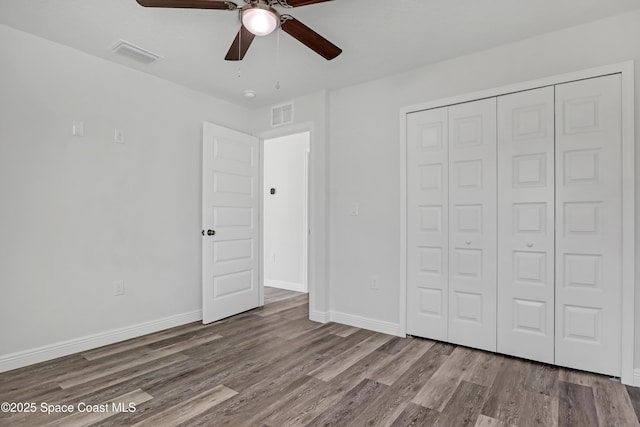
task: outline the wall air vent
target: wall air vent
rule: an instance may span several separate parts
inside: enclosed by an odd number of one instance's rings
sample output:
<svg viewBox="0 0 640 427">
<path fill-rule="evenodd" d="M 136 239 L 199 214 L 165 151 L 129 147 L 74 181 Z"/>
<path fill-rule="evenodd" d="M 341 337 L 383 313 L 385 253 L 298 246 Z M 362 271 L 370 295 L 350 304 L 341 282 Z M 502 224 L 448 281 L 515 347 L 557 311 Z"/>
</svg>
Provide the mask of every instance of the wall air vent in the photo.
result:
<svg viewBox="0 0 640 427">
<path fill-rule="evenodd" d="M 283 125 L 293 123 L 293 113 L 294 111 L 292 102 L 271 107 L 271 126 L 274 127 Z"/>
<path fill-rule="evenodd" d="M 144 64 L 150 64 L 162 58 L 163 57 L 148 50 L 123 40 L 118 40 L 111 48 L 112 51 L 117 54 L 128 58 Z"/>
</svg>

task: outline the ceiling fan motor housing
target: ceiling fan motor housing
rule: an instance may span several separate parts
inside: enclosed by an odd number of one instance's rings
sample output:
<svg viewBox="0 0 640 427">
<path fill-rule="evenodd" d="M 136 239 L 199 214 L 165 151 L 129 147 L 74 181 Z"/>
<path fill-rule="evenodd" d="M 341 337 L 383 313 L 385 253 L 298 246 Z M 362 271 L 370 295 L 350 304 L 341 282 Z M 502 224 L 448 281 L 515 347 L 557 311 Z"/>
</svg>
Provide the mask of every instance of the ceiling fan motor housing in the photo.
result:
<svg viewBox="0 0 640 427">
<path fill-rule="evenodd" d="M 280 15 L 271 5 L 267 0 L 253 0 L 241 9 L 241 19 L 244 26 L 253 34 L 259 36 L 264 36 L 269 34 L 275 30 L 279 24 L 280 20 Z"/>
<path fill-rule="evenodd" d="M 333 0 L 244 0 L 245 5 L 241 8 L 236 0 L 135 0 L 144 7 L 179 8 L 223 10 L 229 11 L 239 10 L 242 24 L 224 60 L 235 61 L 242 60 L 255 37 L 267 35 L 279 27 L 285 32 L 309 48 L 328 60 L 332 60 L 342 53 L 341 49 L 289 14 L 280 14 L 274 9 L 276 5 L 287 9 L 327 2 Z"/>
</svg>

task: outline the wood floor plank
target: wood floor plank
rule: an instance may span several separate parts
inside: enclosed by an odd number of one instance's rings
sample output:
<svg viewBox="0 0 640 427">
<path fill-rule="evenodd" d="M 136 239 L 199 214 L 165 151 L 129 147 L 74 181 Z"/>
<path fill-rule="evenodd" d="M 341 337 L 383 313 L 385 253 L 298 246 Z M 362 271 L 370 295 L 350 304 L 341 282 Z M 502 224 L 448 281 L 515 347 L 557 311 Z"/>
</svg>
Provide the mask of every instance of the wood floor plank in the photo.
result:
<svg viewBox="0 0 640 427">
<path fill-rule="evenodd" d="M 53 422 L 45 424 L 48 427 L 82 427 L 90 425 L 106 419 L 114 415 L 113 404 L 119 404 L 128 409 L 131 403 L 134 407 L 154 398 L 142 390 L 138 389 L 120 396 L 112 400 L 99 405 L 107 409 L 105 411 L 97 410 L 94 412 L 87 411 L 77 412 Z"/>
<path fill-rule="evenodd" d="M 328 360 L 318 368 L 308 374 L 324 381 L 329 381 L 344 371 L 389 340 L 392 337 L 382 334 L 377 334 L 366 339 L 350 349 Z"/>
<path fill-rule="evenodd" d="M 412 340 L 406 340 L 410 343 L 406 345 L 399 352 L 389 353 L 391 357 L 389 363 L 382 367 L 372 374 L 371 378 L 379 382 L 387 385 L 391 385 L 399 378 L 421 357 L 434 345 L 434 341 Z"/>
<path fill-rule="evenodd" d="M 640 420 L 640 387 L 626 386 L 625 387 L 625 388 L 633 406 L 637 419 Z"/>
<path fill-rule="evenodd" d="M 387 386 L 371 380 L 365 379 L 330 408 L 325 411 L 313 420 L 306 426 L 310 427 L 323 426 L 360 425 L 352 422 L 361 411 L 362 407 L 370 401 L 384 392 Z"/>
<path fill-rule="evenodd" d="M 322 326 L 323 325 L 316 322 L 311 321 L 305 317 L 293 322 L 289 322 L 279 328 L 276 334 L 278 336 L 286 339 L 291 340 L 295 339 L 305 334 Z"/>
<path fill-rule="evenodd" d="M 199 329 L 203 326 L 199 321 L 167 330 L 139 337 L 118 343 L 83 352 L 81 354 L 86 360 L 91 361 L 110 356 L 129 350 L 167 339 L 182 335 L 191 331 Z"/>
<path fill-rule="evenodd" d="M 151 362 L 179 352 L 191 346 L 195 346 L 221 338 L 221 335 L 208 335 L 191 341 L 178 343 L 158 350 L 149 351 L 142 354 L 137 358 L 124 363 L 116 363 L 109 366 L 100 366 L 100 365 L 64 376 L 64 379 L 58 383 L 62 389 L 66 389 L 98 379 L 142 364 Z"/>
<path fill-rule="evenodd" d="M 504 358 L 498 374 L 489 390 L 489 394 L 481 412 L 484 415 L 501 420 L 508 425 L 510 424 L 517 425 L 520 414 L 520 409 L 525 397 L 525 383 L 528 376 L 529 369 L 528 362 L 514 358 Z"/>
<path fill-rule="evenodd" d="M 453 351 L 448 359 L 443 364 L 438 371 L 441 373 L 451 376 L 451 372 L 460 373 L 467 379 L 470 375 L 468 372 L 474 365 L 480 353 L 477 351 L 466 347 L 458 346 Z"/>
<path fill-rule="evenodd" d="M 479 385 L 490 387 L 494 381 L 504 360 L 504 356 L 483 351 L 478 351 L 478 356 L 475 361 L 464 376 L 464 379 Z"/>
<path fill-rule="evenodd" d="M 293 308 L 300 306 L 301 302 L 303 302 L 305 297 L 307 296 L 303 295 L 279 301 L 264 307 L 262 310 L 256 311 L 256 314 L 261 317 L 265 317 L 274 314 Z"/>
<path fill-rule="evenodd" d="M 176 353 L 141 365 L 137 365 L 129 369 L 115 372 L 112 374 L 99 377 L 97 381 L 90 381 L 82 383 L 81 385 L 70 388 L 62 389 L 58 396 L 62 399 L 67 401 L 77 399 L 83 396 L 88 395 L 102 388 L 108 388 L 156 371 L 160 369 L 169 370 L 182 367 L 181 363 L 187 361 L 188 357 L 180 353 Z"/>
<path fill-rule="evenodd" d="M 416 395 L 412 400 L 413 403 L 438 411 L 443 410 L 455 392 L 462 380 L 460 377 L 451 377 L 446 374 L 441 374 L 435 373 L 424 386 Z"/>
<path fill-rule="evenodd" d="M 156 384 L 169 382 L 177 376 L 183 374 L 189 370 L 186 362 L 179 362 L 167 368 L 160 367 L 159 369 L 135 378 L 127 379 L 122 377 L 118 378 L 119 383 L 108 387 L 103 387 L 100 379 L 93 384 L 88 383 L 79 389 L 74 388 L 69 390 L 60 389 L 58 392 L 34 398 L 34 402 L 46 402 L 52 404 L 71 404 L 75 406 L 81 402 L 92 405 L 100 404 L 137 389 L 141 389 L 148 393 L 147 389 Z M 39 426 L 62 418 L 66 414 L 56 413 L 49 414 L 39 411 L 37 413 L 31 414 L 24 413 L 11 416 L 11 425 Z M 123 414 L 122 419 L 128 419 L 130 414 Z M 140 411 L 141 407 L 137 407 L 136 413 Z M 121 414 L 111 418 L 118 418 Z"/>
<path fill-rule="evenodd" d="M 558 425 L 558 416 L 559 407 L 557 395 L 552 397 L 546 394 L 526 391 L 518 422 L 518 427 L 553 427 Z"/>
<path fill-rule="evenodd" d="M 358 328 L 346 325 L 337 324 L 337 327 L 331 332 L 334 334 L 342 337 L 345 338 L 358 331 L 360 329 Z"/>
<path fill-rule="evenodd" d="M 470 377 L 472 372 L 469 368 L 473 367 L 478 356 L 478 352 L 464 347 L 457 347 L 442 365 L 412 400 L 412 402 L 437 411 L 442 411 L 459 386 L 460 382 Z"/>
<path fill-rule="evenodd" d="M 352 388 L 364 379 L 371 379 L 375 381 L 375 373 L 381 368 L 388 365 L 391 362 L 392 356 L 378 351 L 374 351 L 361 359 L 329 382 L 337 394 L 342 394 Z"/>
<path fill-rule="evenodd" d="M 476 424 L 479 414 L 488 392 L 487 387 L 482 386 L 462 380 L 460 384 L 439 417 L 438 422 L 439 425 L 460 427 L 473 426 Z"/>
<path fill-rule="evenodd" d="M 180 403 L 141 421 L 133 425 L 136 427 L 150 427 L 158 425 L 178 425 L 195 417 L 226 400 L 236 395 L 237 392 L 228 388 L 223 385 L 218 385 L 212 389 L 196 395 Z"/>
<path fill-rule="evenodd" d="M 370 374 L 389 361 L 390 356 L 375 350 L 328 383 L 312 377 L 310 383 L 314 385 L 314 394 L 301 396 L 281 402 L 282 411 L 269 416 L 263 421 L 270 426 L 303 426 L 307 424 L 365 379 L 370 379 Z"/>
<path fill-rule="evenodd" d="M 557 396 L 558 392 L 559 368 L 551 365 L 531 363 L 530 365 L 529 374 L 526 383 L 526 389 L 532 392 L 544 394 L 548 396 Z"/>
<path fill-rule="evenodd" d="M 474 427 L 503 427 L 504 425 L 501 421 L 494 418 L 488 417 L 484 415 L 480 414 L 478 418 Z"/>
<path fill-rule="evenodd" d="M 640 426 L 630 398 L 624 386 L 618 382 L 604 379 L 599 379 L 592 387 L 594 396 L 594 400 L 599 424 L 603 426 L 621 427 L 624 426 L 635 427 Z"/>
<path fill-rule="evenodd" d="M 266 286 L 264 288 L 264 299 L 265 305 L 282 300 L 304 295 L 303 293 L 299 292 L 292 291 Z"/>
<path fill-rule="evenodd" d="M 283 401 L 281 406 L 282 410 L 269 415 L 263 420 L 266 425 L 277 427 L 283 426 L 305 426 L 340 399 L 350 390 L 354 387 L 342 393 L 337 391 L 329 384 L 309 376 L 309 380 L 306 386 L 313 387 L 313 394 L 305 394 L 301 391 L 302 396 L 295 399 L 290 399 Z"/>
<path fill-rule="evenodd" d="M 399 337 L 395 337 L 383 345 L 379 348 L 377 350 L 391 355 L 395 355 L 412 342 L 417 341 L 421 341 L 433 343 L 434 342 L 429 340 L 415 339 L 406 339 Z"/>
<path fill-rule="evenodd" d="M 90 367 L 91 363 L 78 354 L 75 354 L 50 361 L 23 368 L 18 369 L 0 374 L 0 376 L 3 380 L 0 384 L 0 396 L 2 401 L 9 400 L 19 392 L 21 396 L 33 394 L 28 391 L 37 388 L 42 388 L 42 385 L 49 383 L 53 384 L 55 379 L 70 371 L 74 371 Z"/>
<path fill-rule="evenodd" d="M 355 421 L 353 425 L 386 425 L 392 423 L 406 408 L 411 400 L 447 359 L 451 351 L 450 345 L 436 343 L 419 359 L 391 386 L 382 394 L 370 402 Z"/>
<path fill-rule="evenodd" d="M 559 368 L 559 375 L 558 379 L 562 381 L 585 386 L 591 388 L 600 377 L 599 375 L 587 372 L 569 369 L 567 368 Z"/>
<path fill-rule="evenodd" d="M 640 411 L 640 389 L 624 386 L 604 376 L 562 368 L 423 339 L 393 337 L 336 323 L 321 324 L 308 320 L 308 296 L 276 289 L 266 306 L 206 325 L 194 323 L 127 341 L 0 374 L 0 401 L 23 401 L 99 405 L 128 395 L 139 401 L 135 413 L 52 414 L 40 413 L 0 413 L 0 425 L 29 427 L 49 424 L 117 427 L 139 423 L 148 425 L 285 427 L 310 425 L 363 426 L 443 426 L 474 425 L 480 427 L 513 426 L 639 426 L 637 415 Z"/>
<path fill-rule="evenodd" d="M 196 419 L 190 421 L 191 425 L 209 426 L 213 424 L 223 425 L 251 420 L 254 415 L 268 408 L 279 400 L 280 396 L 291 392 L 304 384 L 310 377 L 304 375 L 324 361 L 324 356 L 307 351 L 303 352 L 294 351 L 288 361 L 280 361 L 276 364 L 271 364 L 268 371 L 256 376 L 261 379 L 243 390 L 238 395 Z M 232 387 L 234 378 L 230 378 L 226 384 Z M 256 425 L 254 421 L 249 425 Z"/>
<path fill-rule="evenodd" d="M 194 360 L 190 371 L 172 377 L 164 381 L 149 385 L 144 389 L 157 398 L 141 406 L 133 416 L 117 418 L 115 425 L 138 422 L 145 418 L 174 405 L 191 396 L 224 383 L 227 387 L 232 388 L 229 384 L 232 380 L 241 381 L 251 387 L 252 369 L 265 369 L 269 362 L 261 360 L 261 352 L 247 352 L 245 348 L 230 349 L 229 354 L 220 353 L 216 357 L 205 362 L 201 360 Z M 268 353 L 282 346 L 282 341 L 278 342 L 270 340 L 259 349 Z"/>
<path fill-rule="evenodd" d="M 319 394 L 317 389 L 328 386 L 324 382 L 308 376 L 305 376 L 303 380 L 299 382 L 297 387 L 290 387 L 289 391 L 284 393 L 268 405 L 248 418 L 246 422 L 252 422 L 256 425 L 262 424 L 279 426 L 286 425 L 291 425 L 295 423 L 292 414 L 301 417 L 300 411 L 294 411 L 291 407 L 297 403 L 304 402 L 311 400 L 318 404 L 316 398 Z M 312 417 L 307 420 L 307 422 L 328 407 L 328 403 L 323 409 L 319 411 Z"/>
<path fill-rule="evenodd" d="M 436 411 L 417 405 L 413 403 L 409 403 L 406 407 L 394 421 L 391 425 L 391 427 L 417 427 L 430 426 L 434 425 L 440 414 Z"/>
<path fill-rule="evenodd" d="M 558 425 L 561 427 L 583 427 L 585 426 L 597 424 L 597 415 L 593 393 L 593 389 L 590 387 L 564 381 L 560 381 L 559 386 L 559 418 Z"/>
</svg>

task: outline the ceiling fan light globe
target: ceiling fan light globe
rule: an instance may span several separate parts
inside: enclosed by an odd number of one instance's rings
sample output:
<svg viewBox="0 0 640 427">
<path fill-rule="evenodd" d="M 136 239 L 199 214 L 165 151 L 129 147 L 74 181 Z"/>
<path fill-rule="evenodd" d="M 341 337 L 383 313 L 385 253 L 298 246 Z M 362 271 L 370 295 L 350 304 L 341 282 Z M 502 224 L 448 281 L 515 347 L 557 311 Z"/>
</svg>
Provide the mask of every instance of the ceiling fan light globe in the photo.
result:
<svg viewBox="0 0 640 427">
<path fill-rule="evenodd" d="M 251 8 L 243 10 L 242 14 L 242 23 L 250 32 L 257 36 L 264 36 L 273 32 L 276 28 L 278 24 L 278 18 L 272 10 L 260 8 Z"/>
</svg>

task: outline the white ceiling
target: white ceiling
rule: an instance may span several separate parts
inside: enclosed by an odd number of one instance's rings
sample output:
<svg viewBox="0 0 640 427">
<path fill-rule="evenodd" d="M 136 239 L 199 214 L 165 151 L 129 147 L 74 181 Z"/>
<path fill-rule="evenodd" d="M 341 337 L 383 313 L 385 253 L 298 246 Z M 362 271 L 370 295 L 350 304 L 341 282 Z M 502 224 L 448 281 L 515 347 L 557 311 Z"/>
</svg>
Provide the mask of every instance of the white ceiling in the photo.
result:
<svg viewBox="0 0 640 427">
<path fill-rule="evenodd" d="M 285 33 L 281 33 L 279 61 L 276 61 L 277 33 L 256 39 L 242 62 L 228 62 L 223 59 L 239 27 L 238 12 L 208 10 L 143 8 L 133 0 L 0 0 L 0 24 L 4 24 L 143 71 L 250 108 L 272 104 L 325 88 L 329 89 L 347 86 L 521 39 L 640 8 L 640 2 L 633 0 L 338 0 L 290 9 L 289 13 L 343 49 L 342 55 L 328 62 Z M 162 55 L 164 59 L 151 65 L 142 65 L 112 53 L 109 48 L 121 38 Z M 252 101 L 244 100 L 242 93 L 245 89 L 255 90 L 258 96 Z"/>
</svg>

